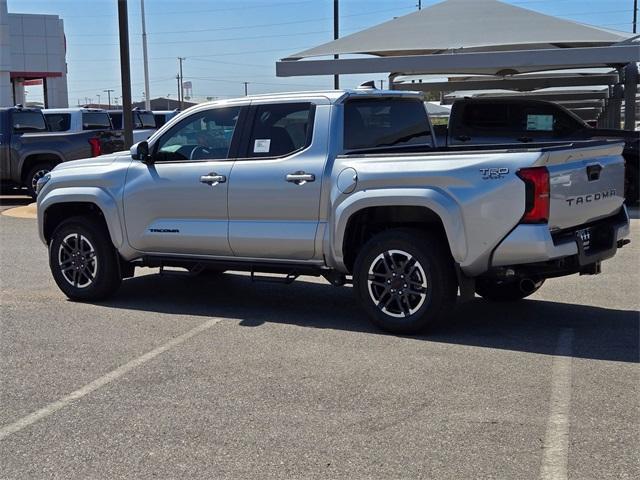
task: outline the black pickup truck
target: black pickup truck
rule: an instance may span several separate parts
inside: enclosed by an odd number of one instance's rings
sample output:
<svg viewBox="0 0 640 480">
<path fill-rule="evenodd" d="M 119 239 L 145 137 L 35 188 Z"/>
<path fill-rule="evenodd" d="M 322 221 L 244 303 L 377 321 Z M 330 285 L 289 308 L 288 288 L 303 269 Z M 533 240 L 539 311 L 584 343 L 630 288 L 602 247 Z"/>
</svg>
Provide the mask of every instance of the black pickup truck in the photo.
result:
<svg viewBox="0 0 640 480">
<path fill-rule="evenodd" d="M 470 148 L 479 145 L 516 145 L 521 148 L 524 144 L 537 145 L 548 145 L 593 140 L 624 140 L 625 146 L 623 153 L 625 160 L 625 196 L 628 203 L 637 203 L 639 196 L 640 132 L 612 129 L 592 128 L 575 115 L 560 105 L 548 101 L 515 99 L 500 99 L 496 98 L 484 99 L 466 98 L 453 103 L 449 119 L 448 126 L 438 125 L 434 127 L 439 146 Z"/>
<path fill-rule="evenodd" d="M 109 131 L 49 132 L 42 110 L 18 106 L 8 108 L 0 108 L 0 181 L 3 185 L 24 186 L 32 197 L 36 196 L 35 188 L 38 179 L 50 171 L 55 165 L 66 161 L 87 158 L 122 150 L 124 145 L 122 138 Z"/>
</svg>

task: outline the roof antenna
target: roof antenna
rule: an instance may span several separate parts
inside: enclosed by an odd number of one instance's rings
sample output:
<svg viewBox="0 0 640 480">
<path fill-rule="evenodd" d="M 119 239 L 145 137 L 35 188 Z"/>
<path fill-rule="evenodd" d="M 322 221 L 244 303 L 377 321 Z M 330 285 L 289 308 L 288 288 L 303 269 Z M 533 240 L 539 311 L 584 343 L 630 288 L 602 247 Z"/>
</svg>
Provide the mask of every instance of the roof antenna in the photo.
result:
<svg viewBox="0 0 640 480">
<path fill-rule="evenodd" d="M 375 82 L 376 81 L 372 80 L 363 83 L 356 88 L 359 90 L 372 89 L 376 89 Z"/>
</svg>

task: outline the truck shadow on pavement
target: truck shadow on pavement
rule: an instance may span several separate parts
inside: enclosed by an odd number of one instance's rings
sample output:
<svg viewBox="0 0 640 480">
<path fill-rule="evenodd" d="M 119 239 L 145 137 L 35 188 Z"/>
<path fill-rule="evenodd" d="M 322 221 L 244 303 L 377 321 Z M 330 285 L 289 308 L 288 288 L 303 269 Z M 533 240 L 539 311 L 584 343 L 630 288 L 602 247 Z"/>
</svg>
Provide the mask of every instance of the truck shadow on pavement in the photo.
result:
<svg viewBox="0 0 640 480">
<path fill-rule="evenodd" d="M 0 207 L 6 207 L 23 206 L 31 204 L 35 201 L 31 197 L 20 194 L 9 193 L 0 195 Z"/>
<path fill-rule="evenodd" d="M 173 275 L 145 275 L 126 280 L 114 298 L 100 304 L 109 308 L 129 309 L 170 314 L 226 318 L 246 327 L 258 327 L 268 322 L 322 329 L 330 329 L 381 335 L 388 335 L 372 325 L 356 303 L 351 287 L 338 288 L 322 283 L 299 280 L 290 285 L 251 282 L 248 276 L 228 273 L 212 279 Z M 477 298 L 472 301 L 458 306 L 447 321 L 418 337 L 407 337 L 408 341 L 425 341 L 554 355 L 559 332 L 567 328 L 574 329 L 573 357 L 626 362 L 638 362 L 640 354 L 640 312 L 530 299 L 508 304 L 491 303 Z"/>
</svg>

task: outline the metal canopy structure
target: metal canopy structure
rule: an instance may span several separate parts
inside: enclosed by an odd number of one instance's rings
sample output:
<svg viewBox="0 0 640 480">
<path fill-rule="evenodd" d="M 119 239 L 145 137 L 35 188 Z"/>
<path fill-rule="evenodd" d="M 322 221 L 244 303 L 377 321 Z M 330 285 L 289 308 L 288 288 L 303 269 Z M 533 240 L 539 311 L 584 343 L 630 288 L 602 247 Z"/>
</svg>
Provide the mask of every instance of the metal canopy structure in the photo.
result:
<svg viewBox="0 0 640 480">
<path fill-rule="evenodd" d="M 604 110 L 615 110 L 604 115 L 611 127 L 619 126 L 622 99 L 625 98 L 625 128 L 633 128 L 635 124 L 635 103 L 638 81 L 638 74 L 636 62 L 640 61 L 640 47 L 633 34 L 608 30 L 550 16 L 494 0 L 448 0 L 432 6 L 322 45 L 289 56 L 276 63 L 277 76 L 390 73 L 390 88 L 430 91 L 453 91 L 463 89 L 505 89 L 523 92 L 552 87 L 604 85 L 609 89 L 607 96 L 595 95 L 591 99 L 605 101 Z M 403 75 L 426 75 L 440 74 L 448 77 L 464 75 L 484 75 L 489 77 L 471 79 L 467 85 L 430 85 L 396 82 L 396 78 Z M 551 71 L 586 68 L 607 68 L 609 72 L 598 75 L 586 75 L 565 71 L 561 76 Z M 309 57 L 368 55 L 368 57 L 309 60 Z M 571 98 L 585 100 L 586 96 Z"/>
</svg>

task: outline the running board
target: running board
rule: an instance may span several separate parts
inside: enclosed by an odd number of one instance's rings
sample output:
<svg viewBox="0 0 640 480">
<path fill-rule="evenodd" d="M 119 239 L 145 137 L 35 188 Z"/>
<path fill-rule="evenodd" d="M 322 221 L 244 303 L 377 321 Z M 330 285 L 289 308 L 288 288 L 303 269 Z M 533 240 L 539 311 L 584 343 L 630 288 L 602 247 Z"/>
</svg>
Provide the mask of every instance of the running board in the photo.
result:
<svg viewBox="0 0 640 480">
<path fill-rule="evenodd" d="M 250 275 L 251 281 L 256 283 L 260 282 L 265 283 L 271 283 L 290 284 L 294 282 L 300 275 L 294 272 L 290 272 L 281 277 L 262 275 L 256 275 L 255 270 L 251 269 Z"/>
</svg>

